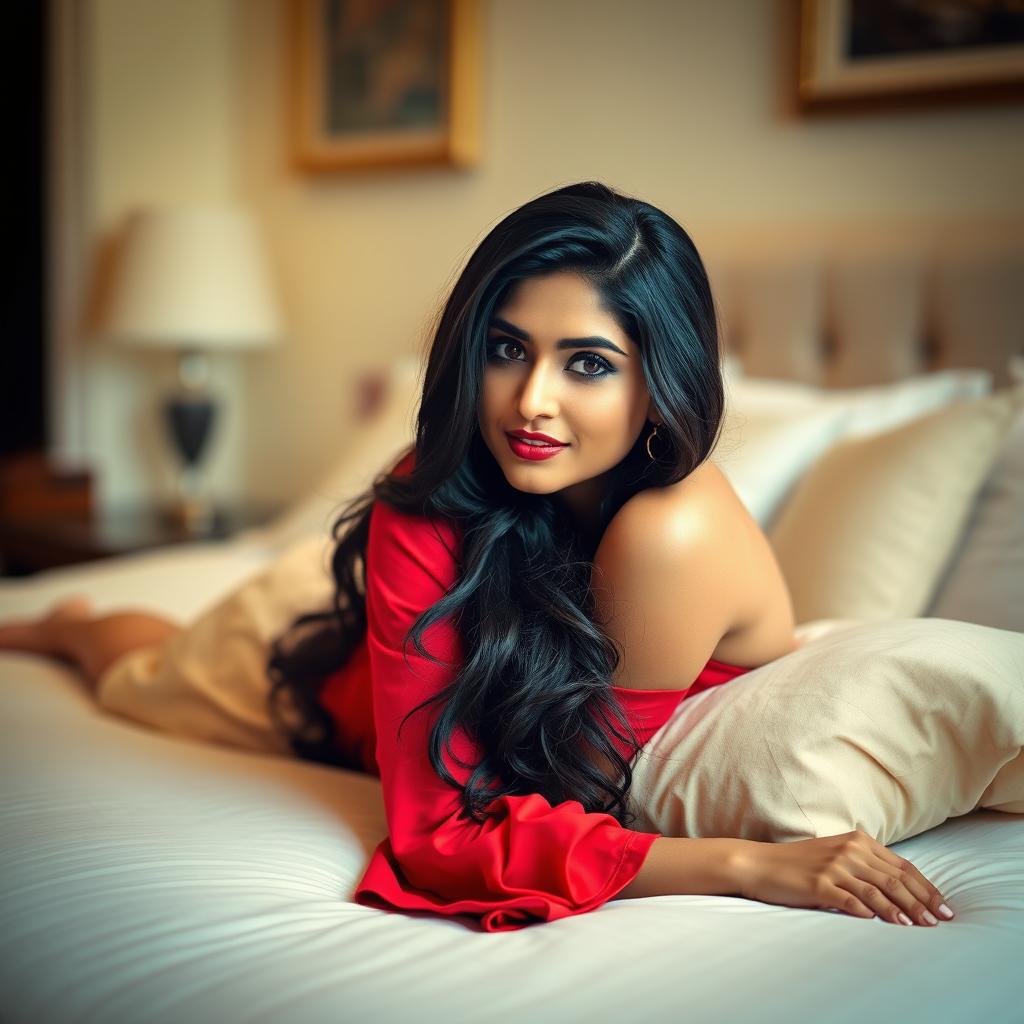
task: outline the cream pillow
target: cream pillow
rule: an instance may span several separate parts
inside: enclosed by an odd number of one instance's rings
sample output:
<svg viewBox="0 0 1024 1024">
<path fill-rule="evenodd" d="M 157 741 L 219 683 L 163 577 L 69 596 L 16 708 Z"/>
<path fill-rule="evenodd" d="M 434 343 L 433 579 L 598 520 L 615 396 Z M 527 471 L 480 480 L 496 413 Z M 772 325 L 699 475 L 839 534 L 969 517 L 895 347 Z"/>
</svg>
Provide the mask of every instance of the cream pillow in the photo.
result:
<svg viewBox="0 0 1024 1024">
<path fill-rule="evenodd" d="M 849 416 L 845 436 L 862 436 L 896 426 L 960 399 L 983 397 L 993 391 L 993 375 L 991 371 L 968 368 L 950 368 L 924 373 L 883 384 L 849 388 L 826 388 L 801 382 L 778 379 L 749 377 L 727 372 L 725 378 L 728 409 L 747 414 L 793 413 L 827 410 L 848 412 Z"/>
<path fill-rule="evenodd" d="M 1023 407 L 1018 413 L 997 461 L 978 496 L 960 544 L 945 571 L 927 614 L 934 617 L 956 619 L 1024 632 L 1024 411 Z"/>
<path fill-rule="evenodd" d="M 762 529 L 767 530 L 794 485 L 812 463 L 840 439 L 865 436 L 895 427 L 963 398 L 979 398 L 991 392 L 991 371 L 963 369 L 936 371 L 882 385 L 830 390 L 799 382 L 745 377 L 725 356 L 723 366 L 727 403 L 722 432 L 712 456 Z"/>
<path fill-rule="evenodd" d="M 265 667 L 271 642 L 300 614 L 330 607 L 335 587 L 330 561 L 335 546 L 330 536 L 312 536 L 296 542 L 163 643 L 136 649 L 113 662 L 97 681 L 96 700 L 103 709 L 167 733 L 260 752 L 291 755 L 290 745 L 271 719 L 266 705 L 270 686 Z"/>
<path fill-rule="evenodd" d="M 669 720 L 636 756 L 630 798 L 638 829 L 674 836 L 707 837 L 724 836 L 771 842 L 822 837 L 860 828 L 887 846 L 980 807 L 1024 814 L 1024 634 L 951 620 L 901 619 L 888 622 L 841 624 L 809 639 L 798 650 L 680 703 Z"/>
<path fill-rule="evenodd" d="M 792 594 L 797 623 L 823 618 L 888 619 L 923 615 L 969 515 L 973 501 L 988 474 L 1018 408 L 1024 405 L 1024 388 L 1017 387 L 975 400 L 960 401 L 886 432 L 837 443 L 800 479 L 775 519 L 768 536 Z"/>
<path fill-rule="evenodd" d="M 843 409 L 819 409 L 790 415 L 729 412 L 724 419 L 722 431 L 711 457 L 729 480 L 741 500 L 762 529 L 766 529 L 793 486 L 814 462 L 842 435 L 850 414 Z"/>
</svg>

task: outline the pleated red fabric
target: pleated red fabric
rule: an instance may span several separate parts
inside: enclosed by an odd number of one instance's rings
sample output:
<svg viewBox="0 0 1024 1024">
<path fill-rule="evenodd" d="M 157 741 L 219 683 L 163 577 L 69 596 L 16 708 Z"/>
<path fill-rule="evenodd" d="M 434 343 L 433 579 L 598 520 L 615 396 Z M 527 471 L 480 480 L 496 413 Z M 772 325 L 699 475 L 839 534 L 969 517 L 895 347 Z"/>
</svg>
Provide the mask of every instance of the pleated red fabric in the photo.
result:
<svg viewBox="0 0 1024 1024">
<path fill-rule="evenodd" d="M 356 902 L 377 908 L 464 917 L 487 931 L 511 930 L 593 910 L 617 894 L 635 877 L 658 834 L 623 828 L 610 813 L 586 812 L 578 800 L 553 805 L 539 794 L 497 797 L 488 807 L 499 815 L 481 825 L 461 816 L 460 793 L 437 777 L 428 757 L 428 736 L 437 705 L 416 712 L 398 729 L 408 711 L 450 683 L 463 659 L 460 635 L 450 620 L 443 620 L 424 631 L 424 647 L 447 664 L 439 665 L 418 654 L 411 643 L 403 653 L 405 636 L 421 613 L 438 601 L 455 581 L 459 537 L 455 524 L 403 514 L 378 501 L 372 509 L 367 554 L 367 635 L 348 663 L 326 679 L 320 699 L 336 724 L 338 744 L 365 772 L 380 777 L 389 835 L 375 849 L 354 894 Z M 664 724 L 680 700 L 750 670 L 711 659 L 691 686 L 683 690 L 642 690 L 614 687 L 642 744 Z M 478 764 L 482 752 L 461 729 L 451 737 L 455 757 L 469 765 Z M 444 755 L 449 772 L 463 785 L 471 772 Z M 410 453 L 394 471 L 409 472 L 413 457 Z M 619 747 L 628 758 L 633 750 Z"/>
</svg>

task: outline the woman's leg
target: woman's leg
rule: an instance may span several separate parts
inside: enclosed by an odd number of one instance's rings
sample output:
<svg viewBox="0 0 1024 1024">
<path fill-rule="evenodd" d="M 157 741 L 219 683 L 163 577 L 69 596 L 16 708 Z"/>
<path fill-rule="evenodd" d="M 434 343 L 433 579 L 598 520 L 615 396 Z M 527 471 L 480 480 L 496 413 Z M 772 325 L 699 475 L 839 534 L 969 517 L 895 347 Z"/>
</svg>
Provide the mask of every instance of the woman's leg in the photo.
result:
<svg viewBox="0 0 1024 1024">
<path fill-rule="evenodd" d="M 16 650 L 42 654 L 68 661 L 80 670 L 91 690 L 108 666 L 122 655 L 137 648 L 157 643 L 180 631 L 181 625 L 153 613 L 125 611 L 96 616 L 88 599 L 83 597 L 72 597 L 58 603 L 46 614 L 36 619 L 14 621 L 0 624 L 0 650 Z"/>
</svg>

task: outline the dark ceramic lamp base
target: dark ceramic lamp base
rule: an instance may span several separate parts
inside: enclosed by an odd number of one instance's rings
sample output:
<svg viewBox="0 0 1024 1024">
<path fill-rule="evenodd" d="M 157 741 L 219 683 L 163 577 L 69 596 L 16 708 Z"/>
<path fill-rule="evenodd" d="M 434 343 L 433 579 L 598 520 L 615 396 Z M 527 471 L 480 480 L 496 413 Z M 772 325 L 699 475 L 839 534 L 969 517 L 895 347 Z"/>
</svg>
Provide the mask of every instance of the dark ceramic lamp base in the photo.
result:
<svg viewBox="0 0 1024 1024">
<path fill-rule="evenodd" d="M 172 397 L 163 404 L 168 431 L 183 467 L 179 475 L 175 502 L 166 509 L 166 518 L 186 533 L 197 537 L 209 533 L 215 525 L 216 511 L 208 495 L 203 494 L 198 484 L 198 464 L 207 445 L 216 417 L 216 403 L 207 393 Z"/>
</svg>

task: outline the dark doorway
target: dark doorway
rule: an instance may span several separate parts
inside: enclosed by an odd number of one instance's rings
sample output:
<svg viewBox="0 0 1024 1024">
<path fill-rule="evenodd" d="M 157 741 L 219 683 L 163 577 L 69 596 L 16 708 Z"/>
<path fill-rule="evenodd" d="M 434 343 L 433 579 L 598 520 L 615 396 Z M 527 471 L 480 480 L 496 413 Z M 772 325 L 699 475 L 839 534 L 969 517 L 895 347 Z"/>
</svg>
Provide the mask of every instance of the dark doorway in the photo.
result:
<svg viewBox="0 0 1024 1024">
<path fill-rule="evenodd" d="M 4 10 L 4 23 L 9 53 L 17 52 L 17 59 L 5 62 L 2 114 L 5 130 L 3 187 L 0 191 L 0 222 L 3 232 L 4 263 L 0 347 L 0 457 L 46 448 L 46 385 L 47 372 L 46 249 L 47 138 L 46 129 L 48 58 L 47 3 L 13 3 Z"/>
</svg>

